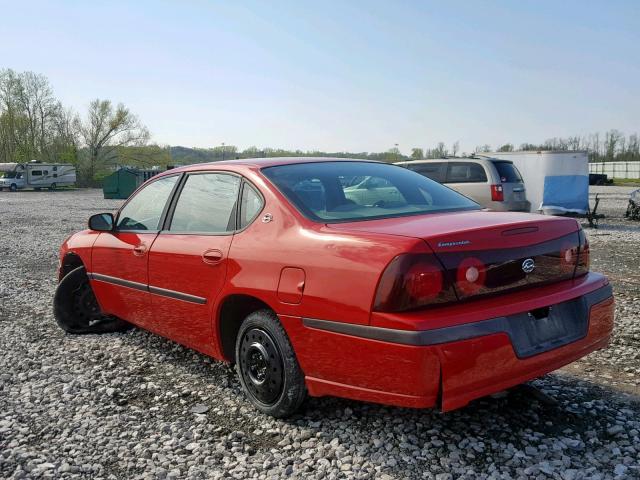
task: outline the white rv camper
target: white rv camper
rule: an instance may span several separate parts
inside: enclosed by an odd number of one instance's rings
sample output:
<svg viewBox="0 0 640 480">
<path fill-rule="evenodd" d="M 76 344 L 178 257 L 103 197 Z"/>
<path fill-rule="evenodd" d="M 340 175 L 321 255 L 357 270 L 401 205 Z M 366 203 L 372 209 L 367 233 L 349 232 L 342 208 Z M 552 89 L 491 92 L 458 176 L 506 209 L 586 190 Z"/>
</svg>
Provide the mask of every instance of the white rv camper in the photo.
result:
<svg viewBox="0 0 640 480">
<path fill-rule="evenodd" d="M 57 187 L 70 186 L 76 183 L 76 171 L 74 166 L 70 164 L 43 163 L 35 161 L 31 162 L 22 164 L 17 164 L 10 170 L 5 172 L 0 179 L 0 190 L 5 188 L 12 191 L 27 188 L 32 188 L 38 190 L 45 188 L 54 191 Z"/>
</svg>

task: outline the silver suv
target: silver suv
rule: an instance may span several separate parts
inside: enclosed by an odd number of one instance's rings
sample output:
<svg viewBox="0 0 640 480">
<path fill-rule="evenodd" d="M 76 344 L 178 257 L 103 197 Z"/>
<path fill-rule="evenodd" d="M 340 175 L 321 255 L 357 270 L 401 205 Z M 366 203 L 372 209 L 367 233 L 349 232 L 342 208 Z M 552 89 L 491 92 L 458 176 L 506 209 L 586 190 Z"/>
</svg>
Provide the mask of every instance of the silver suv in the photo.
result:
<svg viewBox="0 0 640 480">
<path fill-rule="evenodd" d="M 530 211 L 531 203 L 527 201 L 525 187 L 520 173 L 511 161 L 487 158 L 475 158 L 471 157 L 431 160 L 419 160 L 396 163 L 399 165 L 414 171 L 445 185 L 472 199 L 483 206 L 492 210 L 503 211 Z"/>
</svg>

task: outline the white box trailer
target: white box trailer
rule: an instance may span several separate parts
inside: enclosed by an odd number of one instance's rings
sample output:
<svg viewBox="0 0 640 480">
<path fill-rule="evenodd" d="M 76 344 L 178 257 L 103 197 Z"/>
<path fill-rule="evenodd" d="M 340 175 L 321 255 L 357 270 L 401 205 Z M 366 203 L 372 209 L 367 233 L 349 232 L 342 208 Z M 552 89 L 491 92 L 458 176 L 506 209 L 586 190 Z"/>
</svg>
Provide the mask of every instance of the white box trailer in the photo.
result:
<svg viewBox="0 0 640 480">
<path fill-rule="evenodd" d="M 480 156 L 509 160 L 515 164 L 523 177 L 528 199 L 531 203 L 533 211 L 541 211 L 546 214 L 587 213 L 589 206 L 589 179 L 588 155 L 586 151 L 521 151 L 519 152 L 495 152 L 476 154 Z"/>
<path fill-rule="evenodd" d="M 5 172 L 0 179 L 0 190 L 5 188 L 12 191 L 27 188 L 32 188 L 38 190 L 42 188 L 47 188 L 54 191 L 57 187 L 69 186 L 74 185 L 76 181 L 76 168 L 71 164 L 47 163 L 33 161 L 28 163 L 17 164 L 10 170 Z"/>
</svg>

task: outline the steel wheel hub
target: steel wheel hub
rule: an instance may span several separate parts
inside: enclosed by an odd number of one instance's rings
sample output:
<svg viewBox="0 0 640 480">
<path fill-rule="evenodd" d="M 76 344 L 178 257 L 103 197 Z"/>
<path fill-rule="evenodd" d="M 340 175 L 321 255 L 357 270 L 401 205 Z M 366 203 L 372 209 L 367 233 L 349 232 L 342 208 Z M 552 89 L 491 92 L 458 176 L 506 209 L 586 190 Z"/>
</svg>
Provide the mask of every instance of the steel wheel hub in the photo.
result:
<svg viewBox="0 0 640 480">
<path fill-rule="evenodd" d="M 98 316 L 100 311 L 94 294 L 88 283 L 84 283 L 74 292 L 73 301 L 73 306 L 76 316 L 88 324 Z"/>
<path fill-rule="evenodd" d="M 274 403 L 280 396 L 283 386 L 283 369 L 281 356 L 273 340 L 263 329 L 253 328 L 244 333 L 241 343 L 239 365 L 247 387 L 252 396 L 263 404 L 269 405 Z"/>
</svg>

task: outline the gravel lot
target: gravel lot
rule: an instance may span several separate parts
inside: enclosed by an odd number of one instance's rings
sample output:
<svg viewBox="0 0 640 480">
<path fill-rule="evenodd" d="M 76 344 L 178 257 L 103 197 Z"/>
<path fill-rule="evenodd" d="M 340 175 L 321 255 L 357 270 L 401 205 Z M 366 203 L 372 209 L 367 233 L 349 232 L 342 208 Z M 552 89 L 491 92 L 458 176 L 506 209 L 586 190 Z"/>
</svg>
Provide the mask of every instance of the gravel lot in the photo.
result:
<svg viewBox="0 0 640 480">
<path fill-rule="evenodd" d="M 125 334 L 73 337 L 56 328 L 51 310 L 58 247 L 68 234 L 84 227 L 89 214 L 117 208 L 121 202 L 102 199 L 101 192 L 94 190 L 0 193 L 0 473 L 1 478 L 285 478 L 517 478 L 640 478 L 640 224 L 623 220 L 629 188 L 597 187 L 602 199 L 599 210 L 608 215 L 597 231 L 590 231 L 594 269 L 610 274 L 617 297 L 617 326 L 611 346 L 533 384 L 556 399 L 556 404 L 543 403 L 525 390 L 480 400 L 454 413 L 391 408 L 337 399 L 309 399 L 302 414 L 286 421 L 272 420 L 248 407 L 232 369 L 154 335 L 135 329 Z"/>
</svg>

